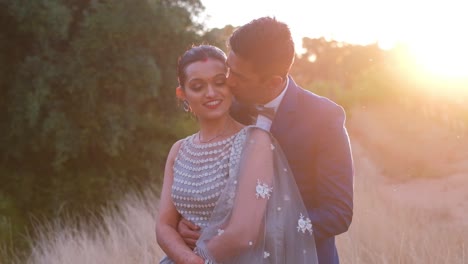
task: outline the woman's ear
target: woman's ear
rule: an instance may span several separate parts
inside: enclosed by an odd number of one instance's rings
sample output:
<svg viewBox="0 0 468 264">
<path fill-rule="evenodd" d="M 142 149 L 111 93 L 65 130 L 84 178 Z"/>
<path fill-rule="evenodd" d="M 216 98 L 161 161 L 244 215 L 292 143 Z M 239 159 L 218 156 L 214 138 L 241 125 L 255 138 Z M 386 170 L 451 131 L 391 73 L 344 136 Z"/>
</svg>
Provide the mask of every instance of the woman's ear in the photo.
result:
<svg viewBox="0 0 468 264">
<path fill-rule="evenodd" d="M 179 86 L 176 89 L 176 96 L 178 99 L 183 101 L 184 99 L 185 101 L 185 93 L 183 89 Z"/>
</svg>

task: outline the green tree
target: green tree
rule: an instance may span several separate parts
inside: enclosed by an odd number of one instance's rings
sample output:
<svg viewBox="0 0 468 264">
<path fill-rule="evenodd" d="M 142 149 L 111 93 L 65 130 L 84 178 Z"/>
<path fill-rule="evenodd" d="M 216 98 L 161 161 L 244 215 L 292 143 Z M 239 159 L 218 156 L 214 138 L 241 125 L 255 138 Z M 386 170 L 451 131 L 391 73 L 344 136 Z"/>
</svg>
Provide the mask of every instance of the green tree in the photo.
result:
<svg viewBox="0 0 468 264">
<path fill-rule="evenodd" d="M 103 204 L 117 195 L 127 184 L 146 184 L 159 181 L 168 147 L 187 130 L 179 130 L 174 93 L 177 57 L 191 44 L 200 41 L 201 26 L 193 20 L 204 8 L 199 0 L 133 0 L 111 1 L 47 0 L 30 1 L 22 0 L 1 0 L 0 5 L 0 96 L 0 117 L 2 133 L 0 139 L 0 216 L 8 219 L 0 223 L 0 239 L 3 223 L 11 222 L 25 224 L 31 216 L 42 217 L 53 217 L 65 212 L 83 213 Z"/>
<path fill-rule="evenodd" d="M 218 47 L 226 52 L 228 52 L 227 47 L 228 49 L 227 42 L 230 36 L 236 28 L 231 25 L 227 25 L 222 28 L 217 28 L 209 29 L 203 36 L 203 38 L 207 43 Z"/>
</svg>

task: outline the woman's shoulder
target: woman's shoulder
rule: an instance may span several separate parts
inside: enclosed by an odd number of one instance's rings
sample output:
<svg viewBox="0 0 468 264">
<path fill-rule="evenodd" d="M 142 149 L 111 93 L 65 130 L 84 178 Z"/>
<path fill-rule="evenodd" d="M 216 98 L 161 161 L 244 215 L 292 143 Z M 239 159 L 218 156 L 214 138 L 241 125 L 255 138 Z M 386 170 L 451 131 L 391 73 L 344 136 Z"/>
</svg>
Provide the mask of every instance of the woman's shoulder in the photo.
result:
<svg viewBox="0 0 468 264">
<path fill-rule="evenodd" d="M 263 135 L 265 138 L 265 136 L 269 136 L 272 134 L 269 131 L 264 129 L 264 128 L 254 125 L 247 125 L 249 126 L 245 126 L 243 129 L 247 131 L 247 133 L 252 133 L 256 135 Z"/>
<path fill-rule="evenodd" d="M 255 142 L 266 143 L 271 143 L 271 133 L 268 131 L 264 129 L 254 125 L 250 125 L 243 128 L 244 129 L 247 136 L 250 140 L 254 140 Z"/>
<path fill-rule="evenodd" d="M 171 148 L 168 155 L 168 160 L 175 160 L 176 156 L 179 151 L 182 144 L 187 138 L 183 138 L 185 139 L 181 139 L 174 143 Z"/>
</svg>

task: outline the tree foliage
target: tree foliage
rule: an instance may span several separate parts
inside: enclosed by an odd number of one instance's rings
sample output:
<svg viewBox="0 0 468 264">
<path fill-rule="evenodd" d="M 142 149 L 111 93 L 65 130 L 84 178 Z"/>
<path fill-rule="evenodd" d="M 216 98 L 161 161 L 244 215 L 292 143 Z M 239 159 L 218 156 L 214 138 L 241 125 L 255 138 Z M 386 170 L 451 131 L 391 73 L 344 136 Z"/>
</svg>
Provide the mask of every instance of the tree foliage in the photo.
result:
<svg viewBox="0 0 468 264">
<path fill-rule="evenodd" d="M 305 88 L 330 98 L 347 108 L 354 104 L 365 103 L 371 101 L 376 101 L 390 95 L 393 91 L 394 82 L 389 63 L 391 58 L 395 56 L 392 51 L 386 51 L 379 48 L 377 44 L 363 45 L 354 45 L 333 40 L 327 40 L 324 38 L 316 38 L 314 39 L 305 37 L 303 40 L 304 53 L 296 57 L 292 70 L 292 74 L 298 83 L 299 83 Z"/>
<path fill-rule="evenodd" d="M 385 60 L 385 52 L 379 48 L 377 44 L 373 44 L 364 46 L 360 45 L 355 45 L 322 38 L 311 39 L 307 37 L 303 39 L 303 47 L 306 51 L 296 60 L 293 73 L 299 78 L 301 83 L 309 83 L 313 81 L 337 81 L 342 85 L 344 89 L 351 88 L 352 82 L 365 71 L 373 67 L 380 67 Z"/>
<path fill-rule="evenodd" d="M 0 235 L 10 233 L 11 223 L 27 223 L 30 216 L 52 217 L 64 212 L 82 212 L 101 205 L 129 184 L 146 184 L 159 181 L 167 152 L 172 142 L 188 130 L 175 130 L 178 121 L 174 96 L 177 57 L 190 45 L 201 41 L 199 25 L 192 19 L 204 8 L 199 0 L 128 0 L 116 1 L 40 0 L 36 1 L 16 0 L 1 0 L 0 5 L 0 111 L 1 130 L 0 139 Z"/>
</svg>

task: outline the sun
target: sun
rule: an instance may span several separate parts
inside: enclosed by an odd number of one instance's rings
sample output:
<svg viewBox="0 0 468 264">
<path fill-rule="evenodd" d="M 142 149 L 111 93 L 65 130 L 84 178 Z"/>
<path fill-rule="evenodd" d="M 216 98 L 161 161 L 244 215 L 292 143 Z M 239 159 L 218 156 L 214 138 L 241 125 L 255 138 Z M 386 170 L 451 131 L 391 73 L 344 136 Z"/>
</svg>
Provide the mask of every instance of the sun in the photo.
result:
<svg viewBox="0 0 468 264">
<path fill-rule="evenodd" d="M 436 77 L 453 78 L 468 78 L 468 40 L 464 39 L 457 39 L 453 37 L 449 39 L 443 39 L 439 41 L 432 40 L 422 41 L 410 45 L 410 51 L 414 57 L 415 60 L 427 73 L 432 74 Z"/>
<path fill-rule="evenodd" d="M 453 35 L 449 37 L 437 38 L 426 38 L 420 37 L 407 44 L 408 51 L 407 55 L 410 63 L 407 69 L 411 75 L 421 81 L 419 87 L 422 91 L 443 96 L 449 96 L 457 98 L 464 98 L 468 97 L 468 51 L 466 48 L 468 45 L 468 40 Z"/>
<path fill-rule="evenodd" d="M 458 1 L 452 0 L 448 0 L 443 3 L 429 3 L 423 6 L 416 5 L 414 10 L 416 15 L 406 17 L 406 22 L 401 28 L 404 32 L 404 39 L 407 43 L 417 63 L 428 73 L 436 77 L 449 78 L 468 78 L 468 41 L 465 26 L 468 22 L 468 18 L 465 13 L 466 8 Z"/>
</svg>

